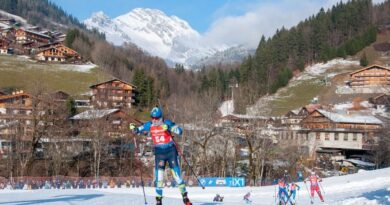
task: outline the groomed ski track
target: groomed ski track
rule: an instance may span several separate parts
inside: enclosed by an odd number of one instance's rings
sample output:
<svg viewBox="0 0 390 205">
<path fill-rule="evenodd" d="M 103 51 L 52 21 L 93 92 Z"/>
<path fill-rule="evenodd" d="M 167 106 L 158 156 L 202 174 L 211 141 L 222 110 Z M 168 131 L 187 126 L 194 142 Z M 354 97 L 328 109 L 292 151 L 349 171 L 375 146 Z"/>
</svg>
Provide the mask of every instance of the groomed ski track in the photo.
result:
<svg viewBox="0 0 390 205">
<path fill-rule="evenodd" d="M 144 205 L 144 201 L 141 188 L 119 189 L 83 189 L 57 190 L 53 189 L 49 190 L 0 190 L 0 205 L 86 205 Z M 324 189 L 325 203 L 321 203 L 315 194 L 314 204 L 357 205 L 378 205 L 376 204 L 390 205 L 390 168 L 371 171 L 364 171 L 356 174 L 327 178 L 323 180 L 322 185 Z M 216 204 L 233 205 L 245 204 L 243 197 L 247 192 L 251 191 L 252 205 L 275 205 L 275 186 L 266 186 L 264 187 L 246 187 L 240 188 L 218 187 L 208 187 L 204 190 L 197 187 L 192 187 L 188 188 L 190 198 L 194 205 L 212 205 Z M 177 188 L 164 188 L 163 205 L 182 205 L 181 197 Z M 310 198 L 304 184 L 301 182 L 297 184 L 302 188 L 298 194 L 297 205 L 310 205 Z M 146 187 L 147 201 L 149 205 L 155 205 L 154 192 L 154 188 Z M 224 197 L 224 203 L 213 203 L 212 199 L 218 193 Z"/>
</svg>

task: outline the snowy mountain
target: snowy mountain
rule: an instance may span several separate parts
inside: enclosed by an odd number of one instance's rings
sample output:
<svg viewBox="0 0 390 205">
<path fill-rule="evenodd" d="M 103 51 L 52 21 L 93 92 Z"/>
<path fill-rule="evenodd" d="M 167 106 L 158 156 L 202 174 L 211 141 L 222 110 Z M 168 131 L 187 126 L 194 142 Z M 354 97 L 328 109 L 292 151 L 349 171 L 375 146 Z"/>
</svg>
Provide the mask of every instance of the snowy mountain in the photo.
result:
<svg viewBox="0 0 390 205">
<path fill-rule="evenodd" d="M 121 45 L 125 42 L 130 42 L 138 46 L 152 55 L 158 56 L 165 59 L 169 64 L 180 63 L 188 65 L 198 64 L 199 61 L 203 61 L 206 57 L 214 55 L 215 53 L 223 51 L 230 47 L 226 45 L 212 45 L 202 42 L 202 36 L 185 21 L 175 16 L 168 16 L 160 10 L 137 8 L 130 12 L 121 16 L 112 19 L 102 12 L 95 13 L 88 19 L 84 21 L 88 28 L 96 28 L 101 32 L 105 33 L 107 40 L 117 45 Z"/>
</svg>

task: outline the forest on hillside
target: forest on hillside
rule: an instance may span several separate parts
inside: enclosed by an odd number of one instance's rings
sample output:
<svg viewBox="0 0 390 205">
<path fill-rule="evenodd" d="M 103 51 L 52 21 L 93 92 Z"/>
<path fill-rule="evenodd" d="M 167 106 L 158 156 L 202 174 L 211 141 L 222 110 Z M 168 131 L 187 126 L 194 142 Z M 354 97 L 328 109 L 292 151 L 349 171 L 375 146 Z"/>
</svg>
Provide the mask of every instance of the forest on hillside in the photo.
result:
<svg viewBox="0 0 390 205">
<path fill-rule="evenodd" d="M 390 2 L 386 1 L 378 5 L 373 5 L 372 0 L 353 0 L 343 3 L 338 3 L 328 10 L 321 9 L 318 13 L 308 18 L 291 28 L 287 29 L 282 27 L 272 37 L 259 39 L 259 44 L 255 54 L 246 58 L 241 65 L 215 65 L 205 66 L 198 71 L 185 70 L 182 65 L 177 65 L 173 68 L 169 68 L 163 59 L 149 55 L 135 45 L 127 44 L 120 47 L 114 46 L 106 41 L 104 35 L 96 31 L 87 30 L 78 20 L 64 11 L 49 0 L 5 0 L 0 2 L 0 9 L 24 17 L 32 24 L 49 27 L 57 25 L 57 29 L 66 30 L 67 34 L 66 45 L 76 50 L 85 58 L 93 62 L 106 72 L 120 79 L 131 82 L 137 86 L 139 91 L 138 102 L 140 108 L 151 107 L 161 102 L 163 106 L 167 106 L 168 113 L 185 121 L 188 115 L 205 112 L 211 112 L 211 117 L 220 101 L 229 97 L 231 91 L 229 87 L 230 83 L 239 83 L 237 90 L 236 107 L 238 112 L 245 112 L 246 105 L 252 104 L 260 97 L 266 94 L 275 92 L 279 88 L 285 86 L 293 75 L 294 71 L 302 70 L 306 65 L 317 62 L 322 62 L 337 57 L 344 57 L 355 54 L 363 48 L 376 40 L 376 34 L 380 26 L 390 24 Z M 67 27 L 58 26 L 59 23 Z"/>
</svg>

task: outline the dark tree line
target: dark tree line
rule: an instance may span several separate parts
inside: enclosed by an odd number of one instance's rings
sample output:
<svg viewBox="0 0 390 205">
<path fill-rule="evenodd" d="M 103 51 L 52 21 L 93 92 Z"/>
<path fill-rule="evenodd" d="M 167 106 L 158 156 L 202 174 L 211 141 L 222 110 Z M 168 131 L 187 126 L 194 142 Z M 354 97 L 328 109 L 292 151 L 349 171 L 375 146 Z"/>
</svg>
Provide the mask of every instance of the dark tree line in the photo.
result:
<svg viewBox="0 0 390 205">
<path fill-rule="evenodd" d="M 316 14 L 301 22 L 290 29 L 281 28 L 276 31 L 275 35 L 267 39 L 262 36 L 254 56 L 248 56 L 237 69 L 225 70 L 212 69 L 207 71 L 199 78 L 200 82 L 200 90 L 220 90 L 226 95 L 227 87 L 232 79 L 236 79 L 240 84 L 240 92 L 245 93 L 237 102 L 243 103 L 235 106 L 239 108 L 252 103 L 259 97 L 268 93 L 274 93 L 281 87 L 285 86 L 293 75 L 293 71 L 298 70 L 303 70 L 306 65 L 313 63 L 326 61 L 338 57 L 344 58 L 349 55 L 354 55 L 365 47 L 376 41 L 377 29 L 381 24 L 390 22 L 390 18 L 389 13 L 382 13 L 390 10 L 390 5 L 389 1 L 373 7 L 371 0 L 353 0 L 345 3 L 338 3 L 326 11 L 322 9 Z"/>
<path fill-rule="evenodd" d="M 31 24 L 41 26 L 47 28 L 54 28 L 61 24 L 72 27 L 76 26 L 82 28 L 86 27 L 81 23 L 73 16 L 68 14 L 61 8 L 56 5 L 53 1 L 45 0 L 2 0 L 0 3 L 0 9 L 4 10 L 12 14 L 20 16 L 24 18 Z M 59 24 L 54 24 L 54 22 Z"/>
</svg>

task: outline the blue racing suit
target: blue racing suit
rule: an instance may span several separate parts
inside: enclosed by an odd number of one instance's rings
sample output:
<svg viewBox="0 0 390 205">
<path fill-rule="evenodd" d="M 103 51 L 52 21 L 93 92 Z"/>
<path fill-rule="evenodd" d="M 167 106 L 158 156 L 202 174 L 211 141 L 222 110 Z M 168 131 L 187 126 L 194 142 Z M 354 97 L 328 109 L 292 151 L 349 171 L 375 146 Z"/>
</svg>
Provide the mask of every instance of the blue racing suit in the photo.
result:
<svg viewBox="0 0 390 205">
<path fill-rule="evenodd" d="M 187 192 L 186 190 L 185 183 L 181 176 L 181 172 L 179 164 L 180 163 L 176 146 L 172 138 L 172 132 L 178 135 L 182 135 L 182 129 L 170 120 L 163 120 L 161 117 L 160 119 L 146 122 L 141 127 L 135 128 L 134 132 L 139 133 L 150 134 L 152 138 L 153 142 L 154 151 L 155 157 L 155 181 L 157 197 L 163 197 L 163 192 L 164 182 L 163 180 L 166 163 L 168 162 L 173 177 L 178 185 L 179 189 L 182 194 Z"/>
</svg>

